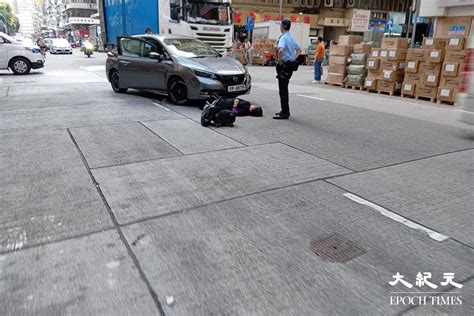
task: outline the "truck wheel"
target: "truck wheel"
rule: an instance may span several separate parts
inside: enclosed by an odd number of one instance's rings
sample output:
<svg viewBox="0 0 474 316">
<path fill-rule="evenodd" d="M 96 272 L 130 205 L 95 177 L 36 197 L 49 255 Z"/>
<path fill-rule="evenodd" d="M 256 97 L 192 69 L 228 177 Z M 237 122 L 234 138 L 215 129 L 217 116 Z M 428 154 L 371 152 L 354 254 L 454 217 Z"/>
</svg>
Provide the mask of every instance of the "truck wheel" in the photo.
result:
<svg viewBox="0 0 474 316">
<path fill-rule="evenodd" d="M 110 73 L 110 80 L 112 88 L 116 93 L 126 93 L 128 89 L 126 88 L 120 88 L 120 79 L 119 72 L 115 70 Z"/>
<path fill-rule="evenodd" d="M 170 80 L 168 84 L 168 96 L 173 103 L 177 105 L 184 105 L 188 102 L 187 95 L 187 88 L 185 83 L 182 79 L 175 77 Z"/>
<path fill-rule="evenodd" d="M 12 59 L 10 63 L 10 69 L 17 75 L 25 75 L 29 73 L 31 69 L 31 65 L 30 61 L 25 58 L 19 57 Z"/>
</svg>

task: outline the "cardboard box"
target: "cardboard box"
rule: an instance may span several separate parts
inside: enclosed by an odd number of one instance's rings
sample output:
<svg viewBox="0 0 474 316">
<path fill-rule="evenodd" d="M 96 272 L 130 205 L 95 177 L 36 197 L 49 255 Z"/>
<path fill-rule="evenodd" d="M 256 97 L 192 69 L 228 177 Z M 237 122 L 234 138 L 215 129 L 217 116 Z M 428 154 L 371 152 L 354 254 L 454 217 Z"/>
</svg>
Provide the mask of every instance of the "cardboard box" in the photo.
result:
<svg viewBox="0 0 474 316">
<path fill-rule="evenodd" d="M 407 49 L 389 49 L 388 52 L 388 60 L 398 61 L 399 60 L 406 60 L 407 56 Z"/>
<path fill-rule="evenodd" d="M 456 62 L 444 62 L 442 67 L 442 71 L 441 74 L 445 76 L 451 76 L 455 77 L 458 76 L 459 71 L 460 67 L 460 64 Z"/>
<path fill-rule="evenodd" d="M 372 48 L 371 53 L 371 57 L 378 58 L 380 54 L 379 55 L 380 49 L 381 48 Z"/>
<path fill-rule="evenodd" d="M 340 35 L 338 41 L 338 45 L 353 45 L 358 44 L 362 42 L 363 38 L 362 36 L 352 35 Z"/>
<path fill-rule="evenodd" d="M 421 73 L 425 73 L 440 74 L 441 72 L 442 66 L 443 65 L 439 63 L 421 62 L 419 65 L 419 72 Z"/>
<path fill-rule="evenodd" d="M 456 101 L 456 96 L 459 90 L 460 89 L 454 88 L 444 87 L 440 87 L 438 88 L 437 99 L 441 101 L 454 102 Z"/>
<path fill-rule="evenodd" d="M 381 48 L 398 48 L 407 49 L 408 47 L 408 39 L 406 38 L 383 38 Z"/>
<path fill-rule="evenodd" d="M 375 70 L 379 69 L 380 61 L 380 59 L 372 57 L 369 57 L 367 60 L 367 69 L 370 69 Z"/>
<path fill-rule="evenodd" d="M 403 73 L 400 73 L 396 71 L 390 70 L 382 70 L 382 75 L 380 79 L 388 81 L 396 81 L 400 82 L 403 81 L 404 75 Z"/>
<path fill-rule="evenodd" d="M 380 63 L 380 68 L 384 70 L 391 70 L 396 71 L 400 73 L 403 73 L 406 65 L 405 61 L 387 61 L 381 60 Z"/>
<path fill-rule="evenodd" d="M 394 82 L 382 80 L 377 80 L 377 90 L 392 93 L 396 93 L 401 91 L 401 82 Z"/>
<path fill-rule="evenodd" d="M 438 49 L 436 50 L 442 49 L 446 46 L 448 38 L 430 38 L 424 37 L 422 45 L 423 49 Z"/>
<path fill-rule="evenodd" d="M 388 49 L 381 48 L 380 50 L 379 48 L 379 57 L 380 59 L 384 59 L 387 60 L 388 58 Z"/>
<path fill-rule="evenodd" d="M 334 55 L 336 56 L 330 56 L 329 59 L 329 65 L 346 65 L 350 62 L 348 62 L 349 56 L 340 56 Z"/>
<path fill-rule="evenodd" d="M 467 55 L 467 51 L 466 50 L 456 51 L 455 50 L 445 51 L 445 57 L 444 61 L 451 62 L 455 62 L 462 63 L 464 62 Z"/>
<path fill-rule="evenodd" d="M 415 83 L 415 84 L 423 82 L 422 81 L 423 73 L 405 73 L 404 80 L 404 82 L 409 83 Z"/>
<path fill-rule="evenodd" d="M 424 60 L 426 57 L 427 50 L 411 48 L 407 50 L 407 55 L 406 59 L 412 61 L 410 60 L 417 61 L 424 61 Z"/>
<path fill-rule="evenodd" d="M 405 95 L 415 95 L 415 91 L 416 83 L 407 82 L 403 82 L 402 85 L 401 93 Z"/>
<path fill-rule="evenodd" d="M 437 87 L 432 87 L 426 86 L 422 84 L 418 84 L 415 88 L 415 95 L 418 97 L 424 97 L 428 98 L 435 99 L 437 95 L 438 89 Z"/>
<path fill-rule="evenodd" d="M 328 83 L 338 84 L 342 84 L 344 82 L 345 74 L 332 73 L 328 73 L 327 80 Z"/>
<path fill-rule="evenodd" d="M 334 73 L 343 74 L 347 74 L 347 69 L 346 65 L 330 65 L 329 68 L 328 73 Z"/>
<path fill-rule="evenodd" d="M 364 87 L 368 89 L 375 90 L 377 89 L 377 79 L 370 78 L 366 78 L 365 80 Z"/>
<path fill-rule="evenodd" d="M 429 49 L 431 50 L 427 50 L 427 54 L 425 60 L 429 62 L 436 63 L 442 63 L 444 59 L 444 49 Z"/>
<path fill-rule="evenodd" d="M 372 45 L 370 44 L 360 43 L 362 44 L 355 44 L 354 47 L 354 53 L 363 54 L 363 53 L 368 54 L 370 54 L 372 47 Z"/>
<path fill-rule="evenodd" d="M 441 76 L 439 87 L 456 88 L 460 88 L 462 85 L 463 81 L 462 77 L 458 76 L 459 77 L 449 77 Z"/>
<path fill-rule="evenodd" d="M 354 49 L 354 46 L 348 45 L 341 45 L 337 44 L 339 45 L 332 45 L 331 44 L 329 54 L 330 52 L 330 56 L 346 56 L 352 54 Z"/>
<path fill-rule="evenodd" d="M 439 74 L 424 73 L 423 77 L 422 84 L 429 87 L 437 87 L 439 82 L 440 76 Z"/>
<path fill-rule="evenodd" d="M 447 50 L 454 50 L 456 51 L 463 50 L 465 45 L 465 38 L 449 38 L 445 48 Z"/>
<path fill-rule="evenodd" d="M 405 72 L 413 73 L 417 73 L 418 71 L 419 64 L 420 62 L 416 60 L 414 61 L 409 61 L 407 60 L 405 68 Z"/>
<path fill-rule="evenodd" d="M 369 79 L 376 79 L 381 77 L 381 72 L 382 74 L 381 70 L 370 70 L 369 68 L 366 78 Z"/>
</svg>

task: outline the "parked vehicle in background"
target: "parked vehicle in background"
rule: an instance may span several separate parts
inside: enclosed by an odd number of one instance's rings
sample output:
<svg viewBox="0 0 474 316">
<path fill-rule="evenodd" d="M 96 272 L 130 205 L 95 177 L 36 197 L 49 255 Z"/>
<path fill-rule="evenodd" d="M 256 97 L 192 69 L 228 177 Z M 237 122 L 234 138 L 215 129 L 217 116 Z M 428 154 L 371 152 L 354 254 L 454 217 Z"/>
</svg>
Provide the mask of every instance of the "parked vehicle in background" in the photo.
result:
<svg viewBox="0 0 474 316">
<path fill-rule="evenodd" d="M 459 105 L 457 112 L 457 117 L 459 121 L 470 124 L 474 124 L 474 37 L 471 37 L 467 45 L 467 53 L 464 65 L 464 70 L 462 75 L 463 81 L 460 91 L 457 96 Z"/>
<path fill-rule="evenodd" d="M 253 33 L 253 38 L 252 38 L 254 42 L 260 39 L 271 39 L 277 41 L 281 35 L 280 26 L 279 21 L 269 21 L 267 22 L 263 22 L 255 23 Z M 308 47 L 310 44 L 310 24 L 304 23 L 298 23 L 294 22 L 296 23 L 291 23 L 291 27 L 290 32 L 294 37 L 300 45 L 302 50 L 302 56 L 307 54 Z"/>
<path fill-rule="evenodd" d="M 44 67 L 45 60 L 38 46 L 19 42 L 4 33 L 0 32 L 0 69 L 11 69 L 16 75 L 24 75 L 29 73 L 31 69 L 36 69 Z"/>
<path fill-rule="evenodd" d="M 68 41 L 66 39 L 62 38 L 55 38 L 54 40 L 53 38 L 50 47 L 50 53 L 53 54 L 72 54 L 72 47 Z"/>
<path fill-rule="evenodd" d="M 113 51 L 108 53 L 108 58 L 106 62 L 106 75 L 114 91 L 120 93 L 126 92 L 128 88 L 147 90 L 153 90 L 168 96 L 174 104 L 185 104 L 190 100 L 207 100 L 213 92 L 222 95 L 234 96 L 249 93 L 251 88 L 251 78 L 246 68 L 236 60 L 224 56 L 207 44 L 191 37 L 175 35 L 141 35 L 137 36 L 119 38 L 117 47 Z"/>
<path fill-rule="evenodd" d="M 210 0 L 206 1 L 186 0 L 156 0 L 148 1 L 146 6 L 142 5 L 142 0 L 130 0 L 126 1 L 105 1 L 101 16 L 105 22 L 105 29 L 102 33 L 102 42 L 106 44 L 110 50 L 115 45 L 118 36 L 143 34 L 146 28 L 151 28 L 154 34 L 172 34 L 190 36 L 197 38 L 208 44 L 224 55 L 231 52 L 232 46 L 233 29 L 231 7 L 231 0 Z"/>
</svg>

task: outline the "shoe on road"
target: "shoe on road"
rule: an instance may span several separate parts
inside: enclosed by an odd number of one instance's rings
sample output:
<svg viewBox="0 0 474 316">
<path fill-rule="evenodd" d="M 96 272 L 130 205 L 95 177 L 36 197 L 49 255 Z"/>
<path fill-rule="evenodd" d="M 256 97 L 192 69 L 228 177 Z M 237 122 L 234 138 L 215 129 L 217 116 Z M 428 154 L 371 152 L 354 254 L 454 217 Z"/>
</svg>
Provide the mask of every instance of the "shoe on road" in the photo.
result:
<svg viewBox="0 0 474 316">
<path fill-rule="evenodd" d="M 273 116 L 273 119 L 280 120 L 287 119 L 285 120 L 289 119 L 289 115 L 282 115 L 281 114 Z"/>
</svg>

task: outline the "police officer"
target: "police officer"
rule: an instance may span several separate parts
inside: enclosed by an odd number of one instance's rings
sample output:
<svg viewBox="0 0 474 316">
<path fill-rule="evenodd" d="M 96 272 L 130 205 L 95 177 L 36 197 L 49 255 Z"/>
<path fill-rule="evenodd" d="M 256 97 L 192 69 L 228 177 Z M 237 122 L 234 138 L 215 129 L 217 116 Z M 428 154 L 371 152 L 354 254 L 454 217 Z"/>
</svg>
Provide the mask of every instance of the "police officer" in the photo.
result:
<svg viewBox="0 0 474 316">
<path fill-rule="evenodd" d="M 297 58 L 301 54 L 301 50 L 300 46 L 289 31 L 291 27 L 291 21 L 286 19 L 280 22 L 280 30 L 282 34 L 279 39 L 277 45 L 276 68 L 279 87 L 279 91 L 281 107 L 281 111 L 274 116 L 273 119 L 287 119 L 290 117 L 289 102 L 289 94 L 288 89 L 289 81 L 293 73 Z"/>
</svg>

